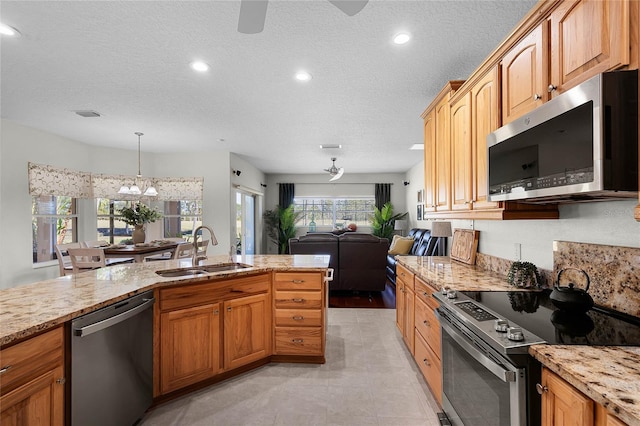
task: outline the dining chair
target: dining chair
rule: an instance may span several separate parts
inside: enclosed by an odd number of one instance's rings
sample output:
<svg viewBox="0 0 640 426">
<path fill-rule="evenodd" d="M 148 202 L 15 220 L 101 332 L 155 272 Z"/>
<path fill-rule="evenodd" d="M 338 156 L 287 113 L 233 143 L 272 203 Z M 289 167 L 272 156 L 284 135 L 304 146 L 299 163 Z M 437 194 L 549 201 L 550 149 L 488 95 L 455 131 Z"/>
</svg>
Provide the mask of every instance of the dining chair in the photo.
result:
<svg viewBox="0 0 640 426">
<path fill-rule="evenodd" d="M 55 251 L 56 255 L 59 265 L 60 276 L 69 275 L 73 273 L 73 266 L 71 260 L 67 251 L 70 248 L 81 248 L 81 243 L 77 242 L 73 242 L 75 243 L 57 244 L 55 247 Z"/>
<path fill-rule="evenodd" d="M 80 243 L 82 248 L 105 248 L 110 246 L 110 243 L 104 240 L 94 240 L 90 241 L 84 241 Z M 134 258 L 107 258 L 105 255 L 105 260 L 106 266 L 116 265 L 117 264 L 130 263 L 134 263 Z"/>
<path fill-rule="evenodd" d="M 150 256 L 144 258 L 144 261 L 155 261 L 175 259 L 175 253 L 177 252 L 177 248 L 175 251 L 168 251 L 163 253 Z M 163 238 L 164 241 L 168 241 L 181 243 L 185 242 L 185 238 L 173 237 L 169 237 L 167 238 Z"/>
<path fill-rule="evenodd" d="M 173 259 L 190 258 L 193 256 L 193 243 L 185 243 L 187 242 L 180 244 L 176 249 L 173 254 Z"/>
<path fill-rule="evenodd" d="M 106 266 L 104 250 L 100 248 L 70 248 L 67 250 L 73 267 L 73 273 L 83 272 L 87 270 L 98 269 Z"/>
</svg>

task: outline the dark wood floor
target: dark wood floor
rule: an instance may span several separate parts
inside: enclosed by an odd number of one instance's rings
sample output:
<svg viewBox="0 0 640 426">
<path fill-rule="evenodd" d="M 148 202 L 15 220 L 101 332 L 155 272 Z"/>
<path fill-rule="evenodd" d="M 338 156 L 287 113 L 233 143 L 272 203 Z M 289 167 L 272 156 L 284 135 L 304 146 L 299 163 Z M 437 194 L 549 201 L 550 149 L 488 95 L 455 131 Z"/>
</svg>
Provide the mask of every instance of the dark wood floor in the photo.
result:
<svg viewBox="0 0 640 426">
<path fill-rule="evenodd" d="M 329 307 L 336 308 L 380 308 L 393 309 L 396 307 L 395 286 L 387 281 L 386 286 L 384 291 L 363 292 L 341 291 L 334 291 L 330 292 L 329 303 Z"/>
</svg>

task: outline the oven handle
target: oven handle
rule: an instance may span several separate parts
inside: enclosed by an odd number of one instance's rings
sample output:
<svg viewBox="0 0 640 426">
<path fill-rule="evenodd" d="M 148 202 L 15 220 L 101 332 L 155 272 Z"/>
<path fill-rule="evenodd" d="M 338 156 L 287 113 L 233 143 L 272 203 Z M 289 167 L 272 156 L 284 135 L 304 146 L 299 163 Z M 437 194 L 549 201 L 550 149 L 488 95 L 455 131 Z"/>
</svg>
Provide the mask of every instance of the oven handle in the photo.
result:
<svg viewBox="0 0 640 426">
<path fill-rule="evenodd" d="M 492 360 L 479 350 L 465 338 L 463 337 L 451 327 L 441 315 L 438 315 L 442 329 L 467 352 L 492 373 L 501 380 L 505 382 L 516 382 L 516 373 L 512 371 L 503 368 Z"/>
</svg>

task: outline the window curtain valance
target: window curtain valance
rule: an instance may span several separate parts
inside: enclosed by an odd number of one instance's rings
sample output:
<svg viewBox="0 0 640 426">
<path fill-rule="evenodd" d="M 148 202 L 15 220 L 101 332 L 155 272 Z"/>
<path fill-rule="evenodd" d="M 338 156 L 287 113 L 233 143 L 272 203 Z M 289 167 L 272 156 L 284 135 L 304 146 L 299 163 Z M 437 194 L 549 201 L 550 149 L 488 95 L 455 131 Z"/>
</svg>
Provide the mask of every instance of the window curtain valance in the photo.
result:
<svg viewBox="0 0 640 426">
<path fill-rule="evenodd" d="M 132 196 L 117 194 L 123 184 L 130 185 L 135 182 L 141 187 L 147 187 L 153 183 L 159 194 L 154 200 L 165 201 L 196 200 L 203 200 L 203 187 L 204 177 L 178 177 L 156 178 L 147 177 L 137 178 L 136 176 L 96 174 L 49 166 L 29 163 L 29 194 L 34 195 L 64 195 L 76 198 L 105 198 L 118 200 L 131 199 Z"/>
</svg>

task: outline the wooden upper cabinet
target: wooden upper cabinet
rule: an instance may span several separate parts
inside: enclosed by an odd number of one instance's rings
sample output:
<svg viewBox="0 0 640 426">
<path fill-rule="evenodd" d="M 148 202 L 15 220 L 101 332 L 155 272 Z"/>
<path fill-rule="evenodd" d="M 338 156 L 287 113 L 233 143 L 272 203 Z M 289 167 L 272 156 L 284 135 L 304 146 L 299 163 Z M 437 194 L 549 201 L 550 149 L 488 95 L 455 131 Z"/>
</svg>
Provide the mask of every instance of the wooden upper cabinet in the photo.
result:
<svg viewBox="0 0 640 426">
<path fill-rule="evenodd" d="M 472 173 L 472 195 L 473 209 L 485 209 L 498 207 L 499 203 L 488 201 L 488 185 L 487 148 L 486 141 L 487 135 L 496 130 L 500 125 L 498 90 L 498 69 L 495 67 L 473 85 L 471 92 L 471 113 Z"/>
<path fill-rule="evenodd" d="M 472 206 L 472 152 L 471 123 L 472 110 L 471 105 L 471 93 L 469 92 L 452 105 L 451 110 L 451 155 L 452 159 L 451 176 L 451 188 L 452 210 L 469 210 Z"/>
<path fill-rule="evenodd" d="M 437 148 L 435 154 L 435 173 L 436 177 L 435 188 L 435 211 L 444 211 L 451 210 L 450 184 L 451 180 L 451 155 L 450 126 L 449 122 L 450 118 L 450 112 L 449 99 L 445 98 L 436 107 L 435 111 L 436 125 L 436 134 Z"/>
<path fill-rule="evenodd" d="M 552 12 L 549 20 L 551 29 L 551 77 L 549 89 L 553 95 L 557 95 L 597 74 L 630 64 L 630 5 L 629 1 L 611 0 L 565 0 Z"/>
<path fill-rule="evenodd" d="M 436 130 L 435 127 L 435 114 L 432 110 L 424 119 L 424 166 L 425 188 L 425 194 L 424 198 L 425 206 L 425 211 L 435 211 L 435 184 L 436 180 L 435 175 Z"/>
<path fill-rule="evenodd" d="M 547 23 L 543 22 L 505 54 L 501 62 L 502 78 L 502 120 L 505 124 L 526 113 L 531 111 L 548 99 L 548 52 L 547 47 L 548 39 Z"/>
</svg>

